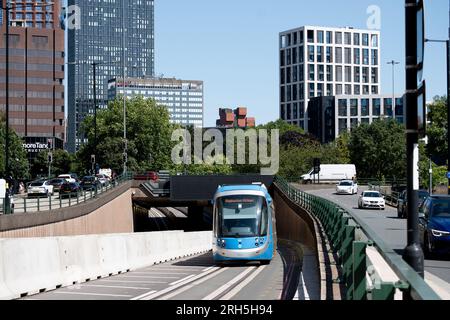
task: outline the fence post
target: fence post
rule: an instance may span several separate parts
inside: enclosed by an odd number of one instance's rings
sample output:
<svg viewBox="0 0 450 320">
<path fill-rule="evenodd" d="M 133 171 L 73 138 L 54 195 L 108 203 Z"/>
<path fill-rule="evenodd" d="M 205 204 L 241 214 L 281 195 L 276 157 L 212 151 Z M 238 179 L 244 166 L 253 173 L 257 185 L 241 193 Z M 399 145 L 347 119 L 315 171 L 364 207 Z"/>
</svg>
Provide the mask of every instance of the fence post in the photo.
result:
<svg viewBox="0 0 450 320">
<path fill-rule="evenodd" d="M 27 211 L 27 209 L 26 202 L 27 198 L 25 196 L 24 201 L 24 213 L 28 212 Z"/>
<path fill-rule="evenodd" d="M 37 203 L 37 211 L 40 211 L 40 198 L 38 195 L 37 200 L 38 200 Z"/>
<path fill-rule="evenodd" d="M 366 280 L 366 249 L 367 243 L 359 241 L 355 241 L 353 244 L 353 259 L 352 266 L 353 288 L 353 300 L 366 300 L 367 296 L 366 287 L 367 287 Z"/>
<path fill-rule="evenodd" d="M 345 236 L 344 240 L 342 244 L 340 257 L 342 258 L 343 274 L 343 279 L 347 289 L 347 300 L 352 300 L 353 298 L 352 260 L 352 251 L 353 247 L 352 244 L 355 238 L 355 226 L 345 226 Z"/>
<path fill-rule="evenodd" d="M 52 199 L 50 194 L 49 199 L 49 209 L 51 212 L 52 208 Z"/>
</svg>

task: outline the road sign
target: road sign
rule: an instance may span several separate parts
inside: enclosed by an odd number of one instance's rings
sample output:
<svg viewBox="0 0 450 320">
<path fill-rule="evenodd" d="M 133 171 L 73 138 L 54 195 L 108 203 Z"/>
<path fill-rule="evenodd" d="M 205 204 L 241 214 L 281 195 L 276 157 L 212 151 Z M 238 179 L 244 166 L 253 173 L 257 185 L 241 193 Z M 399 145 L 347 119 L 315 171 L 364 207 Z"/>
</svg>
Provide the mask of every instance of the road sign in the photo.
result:
<svg viewBox="0 0 450 320">
<path fill-rule="evenodd" d="M 314 173 L 316 174 L 320 172 L 320 168 L 321 162 L 319 158 L 314 158 L 313 167 L 314 165 Z"/>
</svg>

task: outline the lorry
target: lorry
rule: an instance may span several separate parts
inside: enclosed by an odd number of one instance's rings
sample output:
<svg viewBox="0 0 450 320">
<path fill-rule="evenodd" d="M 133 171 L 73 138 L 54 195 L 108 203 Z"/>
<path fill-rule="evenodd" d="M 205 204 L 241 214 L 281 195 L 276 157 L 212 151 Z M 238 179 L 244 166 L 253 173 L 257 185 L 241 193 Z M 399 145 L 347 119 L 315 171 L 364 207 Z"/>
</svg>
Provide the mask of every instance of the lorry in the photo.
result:
<svg viewBox="0 0 450 320">
<path fill-rule="evenodd" d="M 320 164 L 320 173 L 314 172 L 314 167 L 307 173 L 301 176 L 302 181 L 306 184 L 314 181 L 327 182 L 337 182 L 343 180 L 356 180 L 356 166 L 353 164 Z"/>
</svg>

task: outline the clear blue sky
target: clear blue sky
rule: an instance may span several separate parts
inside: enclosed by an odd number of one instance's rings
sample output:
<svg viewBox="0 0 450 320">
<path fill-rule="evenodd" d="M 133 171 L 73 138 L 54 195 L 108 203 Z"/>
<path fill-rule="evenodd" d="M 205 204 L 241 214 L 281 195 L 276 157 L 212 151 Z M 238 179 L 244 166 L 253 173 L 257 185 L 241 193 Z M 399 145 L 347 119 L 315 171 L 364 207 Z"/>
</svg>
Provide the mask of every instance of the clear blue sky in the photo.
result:
<svg viewBox="0 0 450 320">
<path fill-rule="evenodd" d="M 392 93 L 391 66 L 385 63 L 393 59 L 402 63 L 396 67 L 396 92 L 404 92 L 404 0 L 398 0 L 240 0 L 217 1 L 207 0 L 155 0 L 155 65 L 156 73 L 171 77 L 194 80 L 203 80 L 205 84 L 205 126 L 213 126 L 218 115 L 218 107 L 228 107 L 245 106 L 249 108 L 249 114 L 255 116 L 258 124 L 265 123 L 278 118 L 278 98 L 279 94 L 278 81 L 278 32 L 305 25 L 344 26 L 352 26 L 356 28 L 366 28 L 368 5 L 378 5 L 381 10 L 382 93 Z M 436 95 L 446 95 L 445 44 L 427 44 L 425 63 L 425 76 L 428 88 L 428 99 Z M 428 38 L 446 39 L 448 35 L 448 0 L 426 0 L 426 34 Z"/>
</svg>

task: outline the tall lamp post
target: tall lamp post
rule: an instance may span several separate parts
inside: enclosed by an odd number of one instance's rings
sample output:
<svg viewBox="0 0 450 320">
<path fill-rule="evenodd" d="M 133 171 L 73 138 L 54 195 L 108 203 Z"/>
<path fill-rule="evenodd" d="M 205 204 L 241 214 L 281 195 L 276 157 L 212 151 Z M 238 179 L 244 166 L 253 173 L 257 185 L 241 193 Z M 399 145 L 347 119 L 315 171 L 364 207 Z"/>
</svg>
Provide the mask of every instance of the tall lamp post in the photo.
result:
<svg viewBox="0 0 450 320">
<path fill-rule="evenodd" d="M 10 26 L 10 11 L 18 7 L 24 7 L 28 5 L 17 3 L 12 6 L 8 0 L 7 0 L 4 7 L 0 8 L 5 12 L 6 32 L 6 37 L 5 41 L 6 51 L 5 64 L 6 72 L 5 79 L 6 85 L 5 92 L 6 90 L 5 99 L 6 99 L 5 104 L 6 121 L 5 128 L 6 126 L 5 137 L 5 175 L 7 179 L 8 184 L 7 191 L 8 194 L 5 199 L 5 214 L 10 214 L 11 212 L 9 195 L 10 193 L 10 184 L 12 183 L 12 179 L 9 164 L 9 146 L 10 142 L 9 131 L 9 48 Z M 35 3 L 32 5 L 35 7 L 45 7 L 49 6 L 54 5 L 53 1 L 48 3 L 39 4 Z"/>
<path fill-rule="evenodd" d="M 399 65 L 397 64 L 401 63 L 394 60 L 391 61 L 386 64 L 391 64 L 392 66 L 392 104 L 393 115 L 394 121 L 396 118 L 396 111 L 395 90 L 395 65 Z"/>
</svg>

